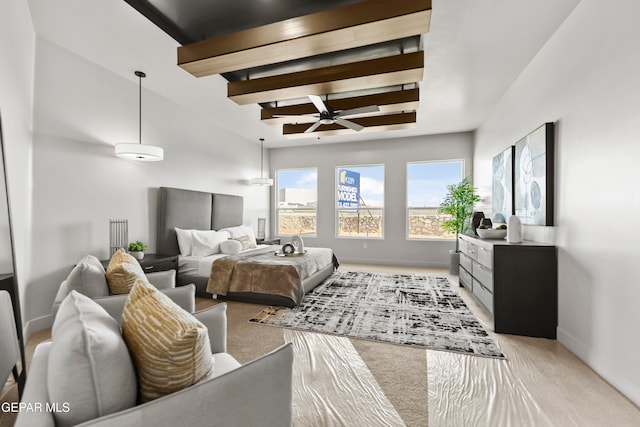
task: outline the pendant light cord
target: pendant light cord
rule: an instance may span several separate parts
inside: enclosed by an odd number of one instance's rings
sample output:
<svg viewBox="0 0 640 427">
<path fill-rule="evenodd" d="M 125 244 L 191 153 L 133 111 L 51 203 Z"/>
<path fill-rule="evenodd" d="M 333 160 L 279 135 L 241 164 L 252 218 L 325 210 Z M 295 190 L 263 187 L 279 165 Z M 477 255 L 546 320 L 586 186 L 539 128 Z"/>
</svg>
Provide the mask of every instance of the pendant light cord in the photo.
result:
<svg viewBox="0 0 640 427">
<path fill-rule="evenodd" d="M 263 173 L 263 148 L 264 138 L 260 138 L 261 144 L 261 176 L 260 174 L 261 179 L 264 178 Z"/>
<path fill-rule="evenodd" d="M 141 71 L 135 71 L 135 75 L 139 77 L 139 143 L 141 146 L 141 128 L 142 102 L 142 91 L 141 82 L 142 78 L 146 77 L 145 73 Z"/>
</svg>

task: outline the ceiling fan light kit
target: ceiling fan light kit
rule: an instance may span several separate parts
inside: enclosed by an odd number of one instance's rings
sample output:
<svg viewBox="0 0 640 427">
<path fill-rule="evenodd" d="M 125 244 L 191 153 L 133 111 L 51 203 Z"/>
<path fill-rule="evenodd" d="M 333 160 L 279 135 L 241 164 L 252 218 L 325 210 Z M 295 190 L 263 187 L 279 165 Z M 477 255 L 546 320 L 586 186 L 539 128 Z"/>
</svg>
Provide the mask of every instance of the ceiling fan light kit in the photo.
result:
<svg viewBox="0 0 640 427">
<path fill-rule="evenodd" d="M 432 5 L 430 0 L 364 0 L 359 2 L 211 38 L 178 47 L 178 65 L 196 77 L 222 73 L 228 81 L 227 97 L 239 105 L 258 103 L 262 106 L 261 119 L 265 124 L 283 124 L 283 135 L 302 137 L 360 132 L 366 127 L 371 131 L 391 130 L 409 127 L 406 121 L 416 117 L 419 100 L 418 84 L 422 81 L 424 69 L 424 54 L 420 37 L 429 31 Z M 361 102 L 357 105 L 341 106 L 352 98 Z M 376 122 L 361 120 L 367 117 L 387 117 Z M 397 100 L 384 95 L 392 91 Z M 315 108 L 301 100 L 309 98 Z M 338 95 L 335 104 L 329 98 Z"/>
<path fill-rule="evenodd" d="M 120 158 L 131 160 L 144 161 L 162 161 L 164 158 L 164 151 L 161 147 L 150 145 L 143 145 L 141 141 L 141 125 L 142 103 L 142 97 L 141 82 L 142 78 L 146 77 L 145 73 L 141 71 L 135 71 L 135 75 L 139 78 L 139 143 L 118 143 L 115 147 L 115 155 Z"/>
</svg>

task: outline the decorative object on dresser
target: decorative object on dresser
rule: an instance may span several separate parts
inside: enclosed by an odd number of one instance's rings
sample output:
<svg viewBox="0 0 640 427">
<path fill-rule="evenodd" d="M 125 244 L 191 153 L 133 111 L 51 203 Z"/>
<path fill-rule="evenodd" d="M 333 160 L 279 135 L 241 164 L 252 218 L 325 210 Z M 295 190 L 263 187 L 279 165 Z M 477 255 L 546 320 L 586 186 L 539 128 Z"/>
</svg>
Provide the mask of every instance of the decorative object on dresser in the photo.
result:
<svg viewBox="0 0 640 427">
<path fill-rule="evenodd" d="M 514 170 L 515 190 L 515 214 L 520 217 L 522 224 L 550 226 L 554 225 L 553 213 L 554 209 L 554 123 L 545 123 L 515 144 Z"/>
<path fill-rule="evenodd" d="M 477 212 L 474 212 L 472 217 L 471 224 L 472 230 L 475 235 L 477 235 L 477 231 L 476 231 L 478 227 L 481 223 L 483 218 L 484 218 L 484 212 L 480 211 L 475 211 Z"/>
<path fill-rule="evenodd" d="M 452 288 L 448 280 L 443 277 L 424 276 L 404 274 L 384 274 L 345 271 L 335 273 L 305 296 L 300 305 L 294 308 L 268 307 L 249 321 L 274 326 L 392 343 L 489 357 L 504 358 L 502 352 L 461 298 Z"/>
<path fill-rule="evenodd" d="M 459 255 L 459 249 L 458 238 L 468 225 L 467 220 L 473 213 L 473 205 L 480 200 L 473 187 L 469 175 L 457 184 L 452 184 L 447 186 L 448 192 L 440 206 L 438 212 L 450 215 L 450 219 L 444 221 L 442 226 L 445 231 L 455 234 L 455 251 L 450 251 L 450 255 L 449 274 L 458 275 Z"/>
<path fill-rule="evenodd" d="M 521 235 L 522 231 L 522 226 L 519 217 L 515 215 L 510 215 L 508 222 L 507 236 L 506 238 L 508 243 L 519 243 L 522 239 Z"/>
<path fill-rule="evenodd" d="M 484 240 L 468 235 L 460 235 L 460 268 L 459 283 L 471 292 L 476 299 L 494 316 L 494 332 L 555 339 L 558 315 L 557 306 L 557 259 L 556 246 L 532 242 L 525 242 L 517 244 L 510 244 L 505 241 Z"/>
</svg>

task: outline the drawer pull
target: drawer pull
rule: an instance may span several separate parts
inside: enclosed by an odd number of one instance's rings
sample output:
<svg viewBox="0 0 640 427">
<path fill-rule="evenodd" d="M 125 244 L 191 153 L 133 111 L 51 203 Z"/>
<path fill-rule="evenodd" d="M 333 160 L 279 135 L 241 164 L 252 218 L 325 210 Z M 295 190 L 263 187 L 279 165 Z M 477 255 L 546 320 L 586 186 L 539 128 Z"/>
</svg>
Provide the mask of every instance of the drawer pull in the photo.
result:
<svg viewBox="0 0 640 427">
<path fill-rule="evenodd" d="M 150 270 L 154 268 L 154 266 L 146 266 L 145 265 L 144 270 Z"/>
</svg>

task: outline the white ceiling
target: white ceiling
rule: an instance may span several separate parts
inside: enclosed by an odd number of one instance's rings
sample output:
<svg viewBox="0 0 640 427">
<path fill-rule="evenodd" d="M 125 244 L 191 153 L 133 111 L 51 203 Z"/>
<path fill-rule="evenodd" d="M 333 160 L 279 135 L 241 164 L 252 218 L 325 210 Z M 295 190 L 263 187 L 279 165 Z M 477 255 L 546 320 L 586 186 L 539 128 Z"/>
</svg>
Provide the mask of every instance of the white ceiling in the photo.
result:
<svg viewBox="0 0 640 427">
<path fill-rule="evenodd" d="M 425 66 L 424 79 L 420 87 L 420 105 L 416 127 L 410 130 L 364 133 L 314 139 L 288 140 L 281 135 L 281 127 L 261 124 L 258 105 L 239 106 L 226 98 L 226 80 L 217 75 L 198 79 L 176 66 L 178 43 L 123 1 L 52 0 L 28 0 L 36 33 L 65 48 L 127 79 L 137 82 L 133 70 L 144 70 L 147 74 L 144 86 L 171 101 L 250 140 L 265 137 L 265 147 L 275 147 L 390 138 L 474 130 L 491 114 L 492 108 L 580 0 L 434 0 L 430 32 L 424 36 Z"/>
</svg>

